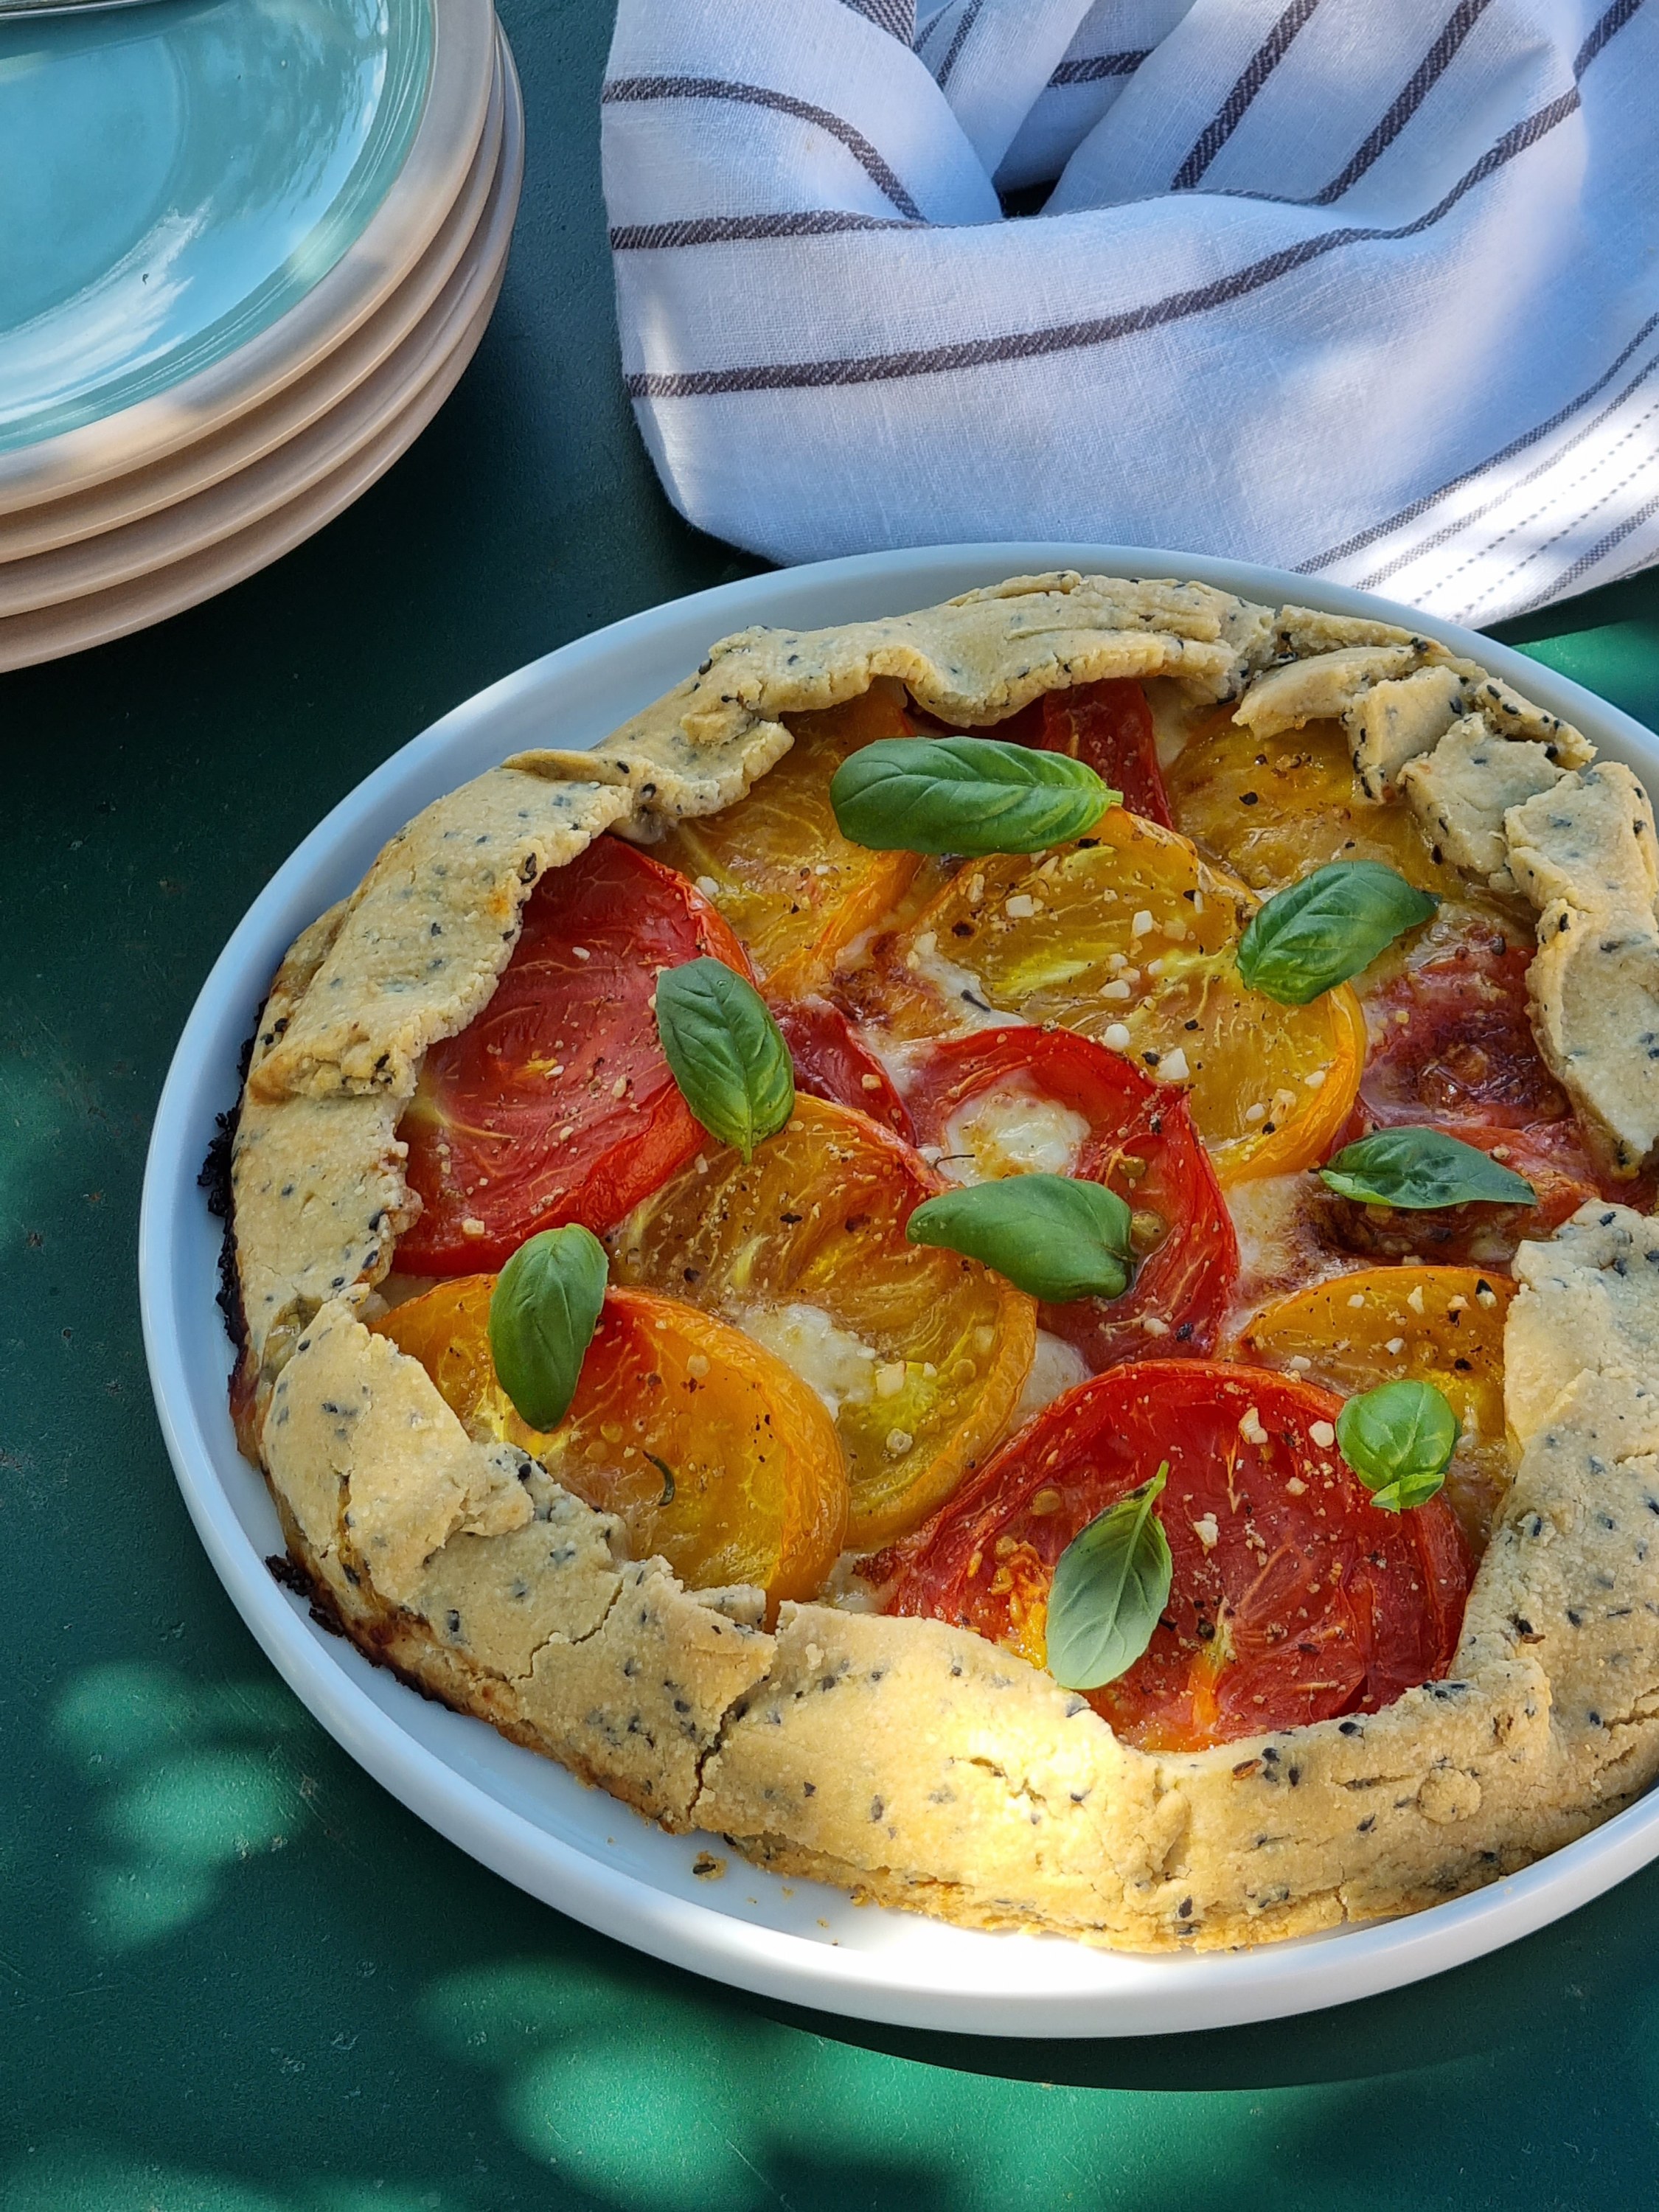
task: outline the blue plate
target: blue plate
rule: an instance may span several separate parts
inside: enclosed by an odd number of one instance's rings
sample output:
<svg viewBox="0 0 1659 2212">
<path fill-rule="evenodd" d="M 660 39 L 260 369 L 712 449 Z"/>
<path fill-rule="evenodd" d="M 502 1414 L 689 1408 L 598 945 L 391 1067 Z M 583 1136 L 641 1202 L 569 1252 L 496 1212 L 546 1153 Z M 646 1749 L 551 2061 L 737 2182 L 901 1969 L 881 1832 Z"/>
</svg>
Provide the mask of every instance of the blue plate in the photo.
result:
<svg viewBox="0 0 1659 2212">
<path fill-rule="evenodd" d="M 227 361 L 306 298 L 361 237 L 405 162 L 426 107 L 434 50 L 432 0 L 157 0 L 157 5 L 0 23 L 0 455 L 15 454 L 134 406 Z"/>
</svg>

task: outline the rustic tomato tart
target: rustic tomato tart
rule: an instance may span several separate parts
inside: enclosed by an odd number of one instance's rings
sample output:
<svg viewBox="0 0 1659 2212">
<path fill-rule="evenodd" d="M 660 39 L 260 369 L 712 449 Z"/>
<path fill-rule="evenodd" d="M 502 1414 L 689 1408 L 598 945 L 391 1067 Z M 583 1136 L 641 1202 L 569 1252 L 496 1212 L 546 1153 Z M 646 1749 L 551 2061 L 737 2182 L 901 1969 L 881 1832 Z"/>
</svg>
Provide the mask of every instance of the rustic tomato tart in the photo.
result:
<svg viewBox="0 0 1659 2212">
<path fill-rule="evenodd" d="M 698 672 L 592 750 L 523 752 L 425 810 L 283 962 L 254 1036 L 231 1146 L 225 1299 L 238 1349 L 232 1408 L 316 1607 L 368 1653 L 676 1831 L 709 1830 L 761 1864 L 956 1920 L 1149 1950 L 1240 1945 L 1425 1906 L 1513 1870 L 1628 1804 L 1659 1770 L 1659 935 L 1654 814 L 1635 776 L 1480 667 L 1410 631 L 1174 583 L 1063 574 L 1018 579 L 927 610 L 814 634 L 758 629 L 715 643 Z"/>
</svg>

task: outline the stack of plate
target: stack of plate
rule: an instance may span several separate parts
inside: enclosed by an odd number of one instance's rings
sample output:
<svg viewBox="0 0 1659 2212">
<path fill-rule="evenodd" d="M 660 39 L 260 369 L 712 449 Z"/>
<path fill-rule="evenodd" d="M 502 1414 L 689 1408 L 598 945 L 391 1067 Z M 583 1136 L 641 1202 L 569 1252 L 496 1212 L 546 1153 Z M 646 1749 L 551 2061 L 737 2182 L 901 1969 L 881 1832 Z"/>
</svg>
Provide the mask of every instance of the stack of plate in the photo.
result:
<svg viewBox="0 0 1659 2212">
<path fill-rule="evenodd" d="M 489 0 L 156 0 L 149 6 L 0 22 L 0 670 L 48 659 L 158 621 L 245 578 L 315 532 L 377 478 L 428 422 L 476 349 L 499 291 L 521 180 L 524 118 L 513 61 Z"/>
</svg>

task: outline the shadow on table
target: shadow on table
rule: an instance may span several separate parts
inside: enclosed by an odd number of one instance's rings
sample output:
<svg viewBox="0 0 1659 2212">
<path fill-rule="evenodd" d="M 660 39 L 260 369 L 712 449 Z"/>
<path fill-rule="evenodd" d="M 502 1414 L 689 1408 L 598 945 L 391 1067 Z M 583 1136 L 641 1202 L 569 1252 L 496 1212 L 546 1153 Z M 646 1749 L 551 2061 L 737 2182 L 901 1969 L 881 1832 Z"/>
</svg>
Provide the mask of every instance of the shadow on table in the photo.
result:
<svg viewBox="0 0 1659 2212">
<path fill-rule="evenodd" d="M 750 2023 L 738 2037 L 766 2036 L 763 2021 L 854 2050 L 1009 2081 L 1140 2090 L 1260 2089 L 1362 2081 L 1499 2051 L 1527 2052 L 1593 2016 L 1615 2043 L 1634 2013 L 1646 2020 L 1659 1942 L 1659 1866 L 1534 1936 L 1426 1984 L 1290 2020 L 1190 2034 L 1060 2041 L 947 2034 L 869 2024 L 749 1996 L 735 2000 Z M 116 1953 L 146 1947 L 180 1929 L 213 1907 L 229 1869 L 303 1838 L 313 1819 L 310 1789 L 289 1741 L 309 1725 L 275 1682 L 196 1684 L 166 1666 L 113 1664 L 83 1668 L 58 1695 L 53 1732 L 94 1790 L 103 1848 L 83 1873 L 87 1933 Z M 681 2072 L 690 2126 L 731 2060 L 726 2035 L 700 2039 L 690 2017 L 716 2001 L 730 2025 L 729 1999 L 693 1977 L 657 1966 L 580 1927 L 559 1921 L 558 1969 L 522 1960 L 441 1983 L 428 1999 L 428 2027 L 459 2059 L 507 2064 L 520 2137 L 538 2138 L 543 2084 L 570 2081 L 572 2029 L 614 2075 L 645 2063 L 659 2098 L 656 2054 L 636 2042 L 639 2005 L 669 1983 L 672 2005 L 714 2069 L 702 2083 L 701 2062 Z"/>
<path fill-rule="evenodd" d="M 998 2040 L 880 2029 L 739 1996 L 665 1969 L 556 1919 L 525 1951 L 442 1975 L 426 1988 L 417 2017 L 423 2042 L 456 2069 L 483 2076 L 500 2127 L 522 2155 L 604 2205 L 670 2212 L 978 2212 L 1030 2203 L 1182 2212 L 1225 2181 L 1241 2212 L 1296 2212 L 1378 2203 L 1612 2212 L 1651 2199 L 1655 2001 L 1651 1936 L 1659 1903 L 1659 1873 L 1498 1957 L 1390 1997 L 1277 2025 L 1194 2036 L 1076 2043 Z M 1417 2192 L 1424 2177 L 1468 2173 L 1452 2192 Z"/>
<path fill-rule="evenodd" d="M 1246 2027 L 1184 2034 L 1068 2040 L 948 2035 L 835 2018 L 756 1998 L 750 2002 L 777 2021 L 899 2058 L 1010 2080 L 1135 2090 L 1267 2089 L 1370 2080 L 1457 2059 L 1531 2051 L 1563 2035 L 1583 2036 L 1586 2020 L 1598 2021 L 1598 2039 L 1616 2049 L 1647 2034 L 1659 1948 L 1659 1866 L 1537 1935 L 1443 1976 L 1357 2003 Z"/>
<path fill-rule="evenodd" d="M 1653 2113 L 1659 2109 L 1659 1867 L 1518 1947 L 1399 1994 L 1284 2023 L 1191 2037 L 1042 2044 L 886 2030 L 750 1998 L 659 1963 L 543 1908 L 440 1843 L 329 1744 L 275 1682 L 181 1664 L 125 1662 L 88 1666 L 60 1686 L 50 1709 L 53 1750 L 76 1774 L 58 1816 L 83 1843 L 39 1896 L 40 1942 L 19 1963 L 52 2059 L 0 2163 L 0 2205 L 20 2212 L 502 2212 L 530 2203 L 576 2212 L 1001 2212 L 1025 2204 L 1182 2212 L 1225 2185 L 1236 2212 L 1321 2212 L 1395 2203 L 1433 2212 L 1618 2212 L 1652 2199 Z M 77 1902 L 89 1976 L 63 1976 Z M 1468 2172 L 1451 2195 L 1422 2185 Z"/>
<path fill-rule="evenodd" d="M 380 2172 L 288 2172 L 277 2176 L 216 2168 L 201 2161 L 159 2163 L 127 2147 L 78 2133 L 59 2137 L 8 2169 L 0 2164 L 0 2198 L 9 2212 L 477 2212 L 477 2201 L 465 2189 L 420 2172 L 388 2178 Z M 872 2159 L 828 2160 L 798 2155 L 780 2157 L 747 2172 L 755 2212 L 784 2204 L 792 2212 L 849 2212 L 849 2208 L 903 2208 L 903 2212 L 954 2212 L 963 2200 L 951 2176 L 910 2165 Z M 559 2212 L 619 2212 L 622 2206 L 664 2212 L 665 2207 L 698 2204 L 697 2197 L 656 2194 L 662 2148 L 647 2141 L 638 2175 L 613 2172 L 592 2195 L 562 2176 L 550 2203 Z M 710 2176 L 707 2210 L 750 2211 Z"/>
<path fill-rule="evenodd" d="M 157 1943 L 200 1920 L 218 1903 L 231 1869 L 302 1840 L 312 1823 L 311 1786 L 295 1750 L 312 1734 L 308 1719 L 271 1678 L 200 1683 L 182 1669 L 156 1662 L 116 1662 L 89 1665 L 70 1678 L 52 1710 L 52 1735 L 94 1795 L 82 1874 L 82 1917 L 88 1941 L 118 1955 Z"/>
</svg>

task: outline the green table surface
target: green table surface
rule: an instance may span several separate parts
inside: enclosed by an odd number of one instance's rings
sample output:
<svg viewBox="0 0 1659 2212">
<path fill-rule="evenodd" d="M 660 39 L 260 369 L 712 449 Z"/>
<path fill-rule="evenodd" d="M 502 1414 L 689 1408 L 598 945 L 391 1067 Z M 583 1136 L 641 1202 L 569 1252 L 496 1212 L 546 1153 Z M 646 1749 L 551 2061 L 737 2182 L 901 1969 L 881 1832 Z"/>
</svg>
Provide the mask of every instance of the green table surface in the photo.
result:
<svg viewBox="0 0 1659 2212">
<path fill-rule="evenodd" d="M 661 497 L 620 393 L 596 146 L 606 0 L 507 0 L 530 117 L 526 188 L 504 296 L 475 365 L 415 449 L 353 510 L 263 576 L 146 635 L 0 682 L 0 1504 L 12 1594 L 0 1614 L 0 2203 L 9 2212 L 461 2212 L 511 2206 L 999 2212 L 1005 2207 L 1305 2207 L 1624 2208 L 1652 2202 L 1659 2109 L 1659 1869 L 1492 1958 L 1396 1995 L 1282 2024 L 1182 2038 L 1032 2045 L 870 2029 L 755 2000 L 657 1965 L 527 1899 L 435 1837 L 362 1773 L 279 1684 L 224 1595 L 185 1517 L 153 1414 L 136 1311 L 135 1240 L 146 1132 L 173 1044 L 211 961 L 258 888 L 319 816 L 396 746 L 496 676 L 601 623 L 761 565 L 685 527 Z M 1511 624 L 1506 635 L 1659 724 L 1659 574 Z"/>
</svg>

